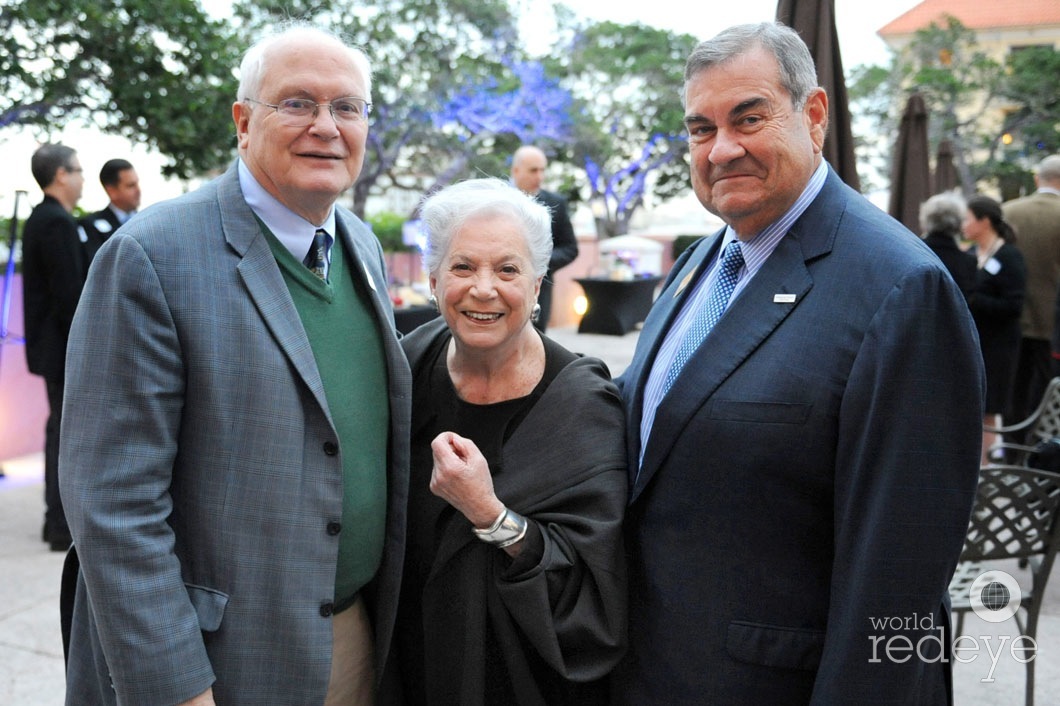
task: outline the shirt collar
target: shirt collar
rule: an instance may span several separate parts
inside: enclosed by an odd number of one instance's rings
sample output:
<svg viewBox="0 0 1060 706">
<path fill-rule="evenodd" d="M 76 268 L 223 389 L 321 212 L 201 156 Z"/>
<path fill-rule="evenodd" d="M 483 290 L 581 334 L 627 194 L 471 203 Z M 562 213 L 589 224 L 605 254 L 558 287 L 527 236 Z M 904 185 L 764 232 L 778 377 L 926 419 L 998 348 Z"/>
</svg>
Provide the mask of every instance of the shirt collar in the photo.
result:
<svg viewBox="0 0 1060 706">
<path fill-rule="evenodd" d="M 823 159 L 815 170 L 803 191 L 792 206 L 777 220 L 748 241 L 741 243 L 741 250 L 744 257 L 747 273 L 752 276 L 762 265 L 794 223 L 805 211 L 822 189 L 828 174 L 828 165 Z M 723 253 L 729 242 L 737 237 L 730 225 L 726 227 L 719 253 Z"/>
<path fill-rule="evenodd" d="M 112 203 L 109 205 L 109 209 L 114 213 L 118 220 L 119 224 L 123 224 L 131 218 L 135 213 L 135 211 L 127 212 L 119 208 Z"/>
<path fill-rule="evenodd" d="M 318 225 L 313 224 L 293 212 L 260 185 L 241 158 L 238 162 L 238 173 L 240 185 L 245 201 L 254 213 L 297 260 L 301 261 L 312 243 L 313 237 L 318 228 L 322 228 L 334 239 L 336 235 L 334 206 L 330 211 L 324 222 Z"/>
</svg>

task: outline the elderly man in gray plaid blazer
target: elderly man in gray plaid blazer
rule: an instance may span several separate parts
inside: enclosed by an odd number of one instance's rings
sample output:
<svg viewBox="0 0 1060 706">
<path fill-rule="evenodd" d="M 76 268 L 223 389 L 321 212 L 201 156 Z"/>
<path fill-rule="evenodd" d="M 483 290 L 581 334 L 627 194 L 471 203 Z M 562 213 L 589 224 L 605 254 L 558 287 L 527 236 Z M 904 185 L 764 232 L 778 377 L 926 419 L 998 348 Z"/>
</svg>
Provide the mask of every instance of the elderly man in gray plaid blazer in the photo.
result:
<svg viewBox="0 0 1060 706">
<path fill-rule="evenodd" d="M 370 704 L 374 673 L 381 673 L 391 637 L 404 538 L 410 375 L 394 329 L 381 248 L 364 223 L 334 203 L 360 173 L 368 127 L 370 71 L 366 57 L 331 35 L 303 25 L 260 42 L 245 55 L 234 113 L 240 157 L 227 173 L 195 192 L 148 209 L 105 242 L 97 256 L 71 334 L 60 468 L 61 486 L 80 563 L 70 628 L 66 704 Z"/>
</svg>

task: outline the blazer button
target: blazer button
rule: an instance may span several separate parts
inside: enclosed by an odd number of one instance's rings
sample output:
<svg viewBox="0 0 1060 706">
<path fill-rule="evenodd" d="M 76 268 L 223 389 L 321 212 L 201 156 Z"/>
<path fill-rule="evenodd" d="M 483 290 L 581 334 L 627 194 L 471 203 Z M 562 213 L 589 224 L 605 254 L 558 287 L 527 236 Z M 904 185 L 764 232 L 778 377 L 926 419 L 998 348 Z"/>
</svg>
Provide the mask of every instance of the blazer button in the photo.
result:
<svg viewBox="0 0 1060 706">
<path fill-rule="evenodd" d="M 337 444 L 331 441 L 326 441 L 323 446 L 323 449 L 326 455 L 333 456 L 337 454 L 338 448 Z"/>
<path fill-rule="evenodd" d="M 321 617 L 327 618 L 331 617 L 334 611 L 334 604 L 330 602 L 325 602 L 320 607 L 320 613 Z"/>
<path fill-rule="evenodd" d="M 326 528 L 327 534 L 333 536 L 337 535 L 342 531 L 342 526 L 340 522 L 329 522 Z"/>
</svg>

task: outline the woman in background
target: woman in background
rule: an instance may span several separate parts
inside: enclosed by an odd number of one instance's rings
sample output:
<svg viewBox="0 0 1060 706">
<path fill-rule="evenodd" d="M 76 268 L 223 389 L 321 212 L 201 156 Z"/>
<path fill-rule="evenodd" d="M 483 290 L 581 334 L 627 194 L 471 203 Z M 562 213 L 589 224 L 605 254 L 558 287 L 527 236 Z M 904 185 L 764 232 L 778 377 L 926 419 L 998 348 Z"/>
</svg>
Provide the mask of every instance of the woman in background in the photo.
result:
<svg viewBox="0 0 1060 706">
<path fill-rule="evenodd" d="M 1007 402 L 1015 369 L 1021 336 L 1020 320 L 1026 284 L 1026 269 L 1022 253 L 1013 245 L 1016 235 L 1012 227 L 1004 220 L 1000 204 L 992 198 L 977 194 L 969 199 L 962 227 L 965 236 L 975 244 L 971 251 L 977 259 L 977 275 L 969 306 L 977 326 L 987 379 L 987 396 L 985 409 L 984 426 L 998 427 L 1002 423 L 1000 415 Z M 990 449 L 998 440 L 998 434 L 984 430 L 981 461 L 984 465 L 990 462 Z"/>
<path fill-rule="evenodd" d="M 977 264 L 975 255 L 961 249 L 958 243 L 962 235 L 962 225 L 967 209 L 965 201 L 959 194 L 952 192 L 946 192 L 929 197 L 919 208 L 919 219 L 922 236 L 926 245 L 937 255 L 967 299 L 975 288 L 977 277 Z"/>
</svg>

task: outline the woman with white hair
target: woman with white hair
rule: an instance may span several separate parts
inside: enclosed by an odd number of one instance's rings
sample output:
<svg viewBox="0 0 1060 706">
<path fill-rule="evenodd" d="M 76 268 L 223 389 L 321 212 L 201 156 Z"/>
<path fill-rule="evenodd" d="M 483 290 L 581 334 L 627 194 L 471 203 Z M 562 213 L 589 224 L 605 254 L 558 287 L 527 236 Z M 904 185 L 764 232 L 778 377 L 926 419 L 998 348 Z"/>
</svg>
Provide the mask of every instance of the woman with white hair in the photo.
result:
<svg viewBox="0 0 1060 706">
<path fill-rule="evenodd" d="M 603 702 L 607 692 L 603 680 L 624 652 L 626 636 L 626 579 L 621 528 L 627 493 L 624 423 L 618 394 L 602 361 L 573 354 L 535 330 L 536 300 L 551 251 L 550 217 L 546 207 L 499 179 L 476 179 L 451 186 L 426 199 L 421 212 L 428 240 L 426 259 L 431 291 L 442 317 L 415 330 L 403 340 L 413 373 L 412 454 L 406 554 L 396 636 L 404 704 L 551 704 Z"/>
<path fill-rule="evenodd" d="M 962 223 L 965 217 L 966 205 L 964 198 L 957 193 L 948 191 L 932 196 L 921 205 L 919 211 L 919 219 L 922 237 L 924 241 L 940 259 L 966 298 L 969 298 L 976 285 L 977 265 L 975 256 L 969 252 L 961 249 L 958 244 L 962 234 Z"/>
</svg>

